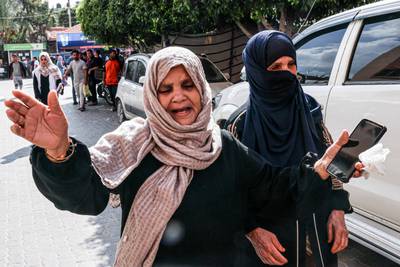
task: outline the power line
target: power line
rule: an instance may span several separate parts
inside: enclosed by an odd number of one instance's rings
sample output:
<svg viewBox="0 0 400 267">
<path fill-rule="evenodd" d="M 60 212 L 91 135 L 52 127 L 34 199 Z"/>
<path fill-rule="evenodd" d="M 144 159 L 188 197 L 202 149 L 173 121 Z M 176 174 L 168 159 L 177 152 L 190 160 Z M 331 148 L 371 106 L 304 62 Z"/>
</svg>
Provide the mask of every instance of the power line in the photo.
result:
<svg viewBox="0 0 400 267">
<path fill-rule="evenodd" d="M 32 18 L 45 16 L 54 15 L 58 13 L 60 13 L 64 10 L 50 10 L 52 11 L 47 14 L 42 14 L 30 15 L 24 16 L 8 17 L 0 17 L 0 20 L 6 20 L 23 19 Z"/>
</svg>

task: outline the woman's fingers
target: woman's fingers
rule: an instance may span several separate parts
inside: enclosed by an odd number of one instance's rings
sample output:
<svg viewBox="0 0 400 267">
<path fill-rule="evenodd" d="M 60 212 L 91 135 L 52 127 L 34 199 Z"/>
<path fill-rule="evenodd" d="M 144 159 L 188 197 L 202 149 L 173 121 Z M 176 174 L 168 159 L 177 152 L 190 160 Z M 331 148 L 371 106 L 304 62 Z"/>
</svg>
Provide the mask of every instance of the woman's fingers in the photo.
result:
<svg viewBox="0 0 400 267">
<path fill-rule="evenodd" d="M 13 90 L 12 92 L 14 96 L 23 102 L 28 108 L 28 109 L 33 107 L 34 106 L 38 104 L 40 104 L 41 103 L 26 93 L 21 90 Z"/>
<path fill-rule="evenodd" d="M 6 114 L 9 119 L 14 123 L 17 124 L 22 127 L 24 126 L 25 120 L 23 116 L 19 114 L 15 111 L 11 109 L 7 109 L 9 110 L 6 110 Z"/>
<path fill-rule="evenodd" d="M 14 110 L 20 114 L 24 116 L 27 114 L 28 110 L 28 108 L 23 104 L 19 102 L 12 100 L 6 100 L 5 103 L 6 106 L 11 109 Z"/>
<path fill-rule="evenodd" d="M 276 265 L 282 265 L 286 263 L 287 263 L 287 259 L 281 254 L 275 246 L 271 246 L 273 247 L 270 247 L 270 251 L 269 253 L 270 255 L 273 259 Z"/>
<path fill-rule="evenodd" d="M 272 242 L 275 247 L 281 252 L 285 252 L 285 248 L 283 247 L 275 235 L 272 239 Z"/>
<path fill-rule="evenodd" d="M 51 111 L 57 114 L 62 114 L 63 112 L 60 105 L 58 100 L 57 93 L 55 90 L 51 90 L 48 95 L 48 105 Z"/>
<path fill-rule="evenodd" d="M 13 124 L 10 129 L 11 129 L 12 132 L 18 136 L 23 137 L 21 138 L 25 138 L 25 132 L 24 128 L 23 128 L 17 124 Z"/>
</svg>

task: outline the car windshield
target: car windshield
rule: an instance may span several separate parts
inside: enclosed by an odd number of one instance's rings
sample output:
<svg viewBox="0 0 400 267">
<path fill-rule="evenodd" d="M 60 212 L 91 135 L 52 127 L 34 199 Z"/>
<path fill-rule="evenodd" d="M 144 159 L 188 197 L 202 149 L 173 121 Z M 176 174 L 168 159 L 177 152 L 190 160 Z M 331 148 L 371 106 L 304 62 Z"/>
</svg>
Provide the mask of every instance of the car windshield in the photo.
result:
<svg viewBox="0 0 400 267">
<path fill-rule="evenodd" d="M 210 83 L 223 82 L 227 82 L 226 78 L 223 75 L 209 60 L 202 58 L 200 58 L 206 76 L 206 80 Z"/>
</svg>

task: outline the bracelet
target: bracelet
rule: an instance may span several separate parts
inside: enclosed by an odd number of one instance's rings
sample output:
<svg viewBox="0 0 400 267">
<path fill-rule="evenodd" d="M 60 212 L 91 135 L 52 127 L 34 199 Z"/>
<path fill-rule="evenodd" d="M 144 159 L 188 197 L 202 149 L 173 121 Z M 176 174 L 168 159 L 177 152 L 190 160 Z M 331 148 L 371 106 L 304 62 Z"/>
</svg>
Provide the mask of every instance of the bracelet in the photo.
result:
<svg viewBox="0 0 400 267">
<path fill-rule="evenodd" d="M 57 158 L 53 157 L 47 153 L 47 150 L 45 150 L 45 154 L 48 159 L 52 162 L 56 163 L 60 163 L 65 162 L 71 158 L 75 151 L 75 147 L 77 146 L 70 138 L 69 141 L 69 145 L 67 150 L 65 156 L 64 156 Z"/>
</svg>

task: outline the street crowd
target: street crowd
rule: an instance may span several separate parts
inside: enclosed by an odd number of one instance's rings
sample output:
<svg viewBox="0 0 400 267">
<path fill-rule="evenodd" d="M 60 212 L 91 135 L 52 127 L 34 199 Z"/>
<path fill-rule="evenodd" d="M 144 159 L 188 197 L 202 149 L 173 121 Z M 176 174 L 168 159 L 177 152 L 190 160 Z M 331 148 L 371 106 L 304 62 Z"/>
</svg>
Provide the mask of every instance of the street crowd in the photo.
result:
<svg viewBox="0 0 400 267">
<path fill-rule="evenodd" d="M 36 99 L 45 104 L 47 104 L 48 93 L 52 90 L 56 90 L 59 94 L 63 94 L 64 88 L 67 84 L 68 75 L 72 81 L 72 88 L 73 104 L 78 106 L 78 110 L 82 111 L 86 111 L 86 104 L 89 106 L 94 106 L 98 104 L 98 98 L 97 85 L 101 83 L 108 88 L 113 104 L 112 112 L 116 110 L 115 99 L 118 82 L 121 76 L 125 58 L 121 54 L 119 49 L 111 48 L 106 55 L 102 56 L 102 51 L 89 49 L 82 52 L 75 50 L 72 51 L 67 63 L 63 56 L 59 54 L 52 58 L 48 53 L 42 52 L 39 57 L 28 58 L 21 61 L 16 53 L 11 55 L 12 60 L 9 66 L 9 78 L 13 80 L 15 89 L 23 89 L 23 78 L 32 78 L 35 96 Z"/>
</svg>

